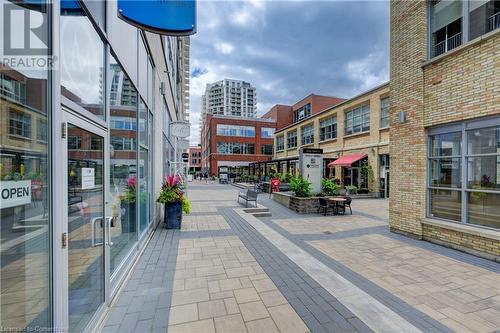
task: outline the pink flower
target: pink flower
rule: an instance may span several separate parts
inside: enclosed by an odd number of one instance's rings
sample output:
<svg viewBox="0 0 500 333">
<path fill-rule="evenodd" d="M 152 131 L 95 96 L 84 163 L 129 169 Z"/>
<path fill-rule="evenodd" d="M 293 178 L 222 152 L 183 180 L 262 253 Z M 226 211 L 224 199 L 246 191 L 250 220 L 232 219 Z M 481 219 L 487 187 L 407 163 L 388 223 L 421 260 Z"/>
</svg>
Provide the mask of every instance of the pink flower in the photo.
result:
<svg viewBox="0 0 500 333">
<path fill-rule="evenodd" d="M 179 177 L 177 175 L 175 176 L 170 175 L 166 177 L 165 181 L 166 185 L 170 187 L 174 187 L 178 185 L 179 183 Z"/>
<path fill-rule="evenodd" d="M 129 176 L 127 180 L 127 183 L 128 187 L 135 188 L 136 186 L 136 177 L 134 176 Z"/>
</svg>

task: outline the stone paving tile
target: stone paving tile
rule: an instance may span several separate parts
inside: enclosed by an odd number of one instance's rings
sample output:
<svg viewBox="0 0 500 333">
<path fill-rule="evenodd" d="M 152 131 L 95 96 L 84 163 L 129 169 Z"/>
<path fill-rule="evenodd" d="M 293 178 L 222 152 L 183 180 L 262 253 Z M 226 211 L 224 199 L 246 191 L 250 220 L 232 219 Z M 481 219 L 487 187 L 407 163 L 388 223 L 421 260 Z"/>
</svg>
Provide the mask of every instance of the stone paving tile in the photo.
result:
<svg viewBox="0 0 500 333">
<path fill-rule="evenodd" d="M 314 247 L 398 297 L 434 319 L 442 322 L 455 330 L 475 332 L 490 332 L 500 329 L 500 274 L 489 271 L 482 268 L 455 260 L 378 234 L 374 234 L 331 241 L 324 240 L 308 242 Z"/>
<path fill-rule="evenodd" d="M 268 308 L 277 306 L 288 305 L 287 301 L 280 293 L 272 281 L 264 272 L 256 260 L 237 236 L 226 236 L 224 237 L 210 237 L 186 239 L 180 239 L 178 243 L 175 272 L 173 276 L 172 291 L 168 329 L 175 331 L 201 329 L 204 333 L 205 329 L 195 323 L 213 320 L 215 332 L 247 332 L 246 322 L 255 322 L 250 325 L 254 330 L 260 324 L 255 321 L 271 317 Z M 298 328 L 303 327 L 302 333 L 309 331 L 297 314 L 293 311 L 279 317 L 280 320 L 288 320 L 295 323 Z M 209 266 L 195 267 L 204 262 L 208 262 Z M 272 320 L 275 327 L 281 327 L 276 323 Z M 197 248 L 201 251 L 188 251 Z M 211 330 L 210 324 L 206 329 Z"/>
<path fill-rule="evenodd" d="M 201 215 L 193 216 L 187 215 L 183 217 L 181 228 L 182 231 L 197 231 L 212 230 L 216 230 L 231 229 L 227 223 L 223 217 L 219 215 Z"/>
<path fill-rule="evenodd" d="M 370 227 L 385 226 L 387 222 L 378 221 L 356 214 L 354 215 L 324 216 L 306 216 L 300 219 L 287 219 L 273 220 L 276 224 L 284 229 L 291 234 L 295 235 L 302 234 L 315 234 L 334 233 Z"/>
</svg>

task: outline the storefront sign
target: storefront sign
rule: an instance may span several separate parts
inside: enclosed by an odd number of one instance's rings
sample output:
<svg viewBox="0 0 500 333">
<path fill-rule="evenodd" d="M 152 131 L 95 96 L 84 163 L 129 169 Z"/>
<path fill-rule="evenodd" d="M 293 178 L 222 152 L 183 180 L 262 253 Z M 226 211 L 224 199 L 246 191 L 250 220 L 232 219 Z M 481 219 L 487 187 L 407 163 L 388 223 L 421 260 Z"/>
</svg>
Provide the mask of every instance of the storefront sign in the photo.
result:
<svg viewBox="0 0 500 333">
<path fill-rule="evenodd" d="M 0 195 L 1 193 L 0 209 L 8 208 L 13 207 L 24 205 L 31 203 L 31 180 L 25 180 L 23 181 L 0 181 Z"/>
<path fill-rule="evenodd" d="M 141 29 L 165 35 L 184 36 L 193 35 L 196 31 L 196 0 L 150 0 L 146 1 L 134 0 L 118 0 L 118 13 L 119 17 L 131 24 Z"/>
<path fill-rule="evenodd" d="M 322 189 L 321 185 L 323 174 L 323 159 L 322 150 L 301 149 L 299 159 L 300 170 L 302 177 L 312 183 L 311 190 L 312 193 L 320 193 Z"/>
<path fill-rule="evenodd" d="M 93 168 L 81 168 L 82 176 L 81 178 L 82 180 L 81 190 L 89 189 L 93 189 L 95 186 L 95 169 Z"/>
</svg>

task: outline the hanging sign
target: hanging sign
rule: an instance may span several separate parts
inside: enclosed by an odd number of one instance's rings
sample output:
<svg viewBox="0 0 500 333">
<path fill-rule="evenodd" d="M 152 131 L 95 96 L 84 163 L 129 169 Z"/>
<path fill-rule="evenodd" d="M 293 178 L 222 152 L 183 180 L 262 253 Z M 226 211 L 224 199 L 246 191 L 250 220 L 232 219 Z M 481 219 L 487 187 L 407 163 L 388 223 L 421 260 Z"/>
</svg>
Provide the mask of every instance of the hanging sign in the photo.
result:
<svg viewBox="0 0 500 333">
<path fill-rule="evenodd" d="M 118 16 L 127 22 L 141 29 L 164 35 L 181 36 L 193 35 L 196 31 L 196 0 L 118 0 Z"/>
<path fill-rule="evenodd" d="M 181 121 L 175 121 L 177 122 L 172 122 L 170 125 L 171 135 L 174 137 L 181 138 L 185 138 L 189 137 L 190 133 L 190 123 Z"/>
</svg>

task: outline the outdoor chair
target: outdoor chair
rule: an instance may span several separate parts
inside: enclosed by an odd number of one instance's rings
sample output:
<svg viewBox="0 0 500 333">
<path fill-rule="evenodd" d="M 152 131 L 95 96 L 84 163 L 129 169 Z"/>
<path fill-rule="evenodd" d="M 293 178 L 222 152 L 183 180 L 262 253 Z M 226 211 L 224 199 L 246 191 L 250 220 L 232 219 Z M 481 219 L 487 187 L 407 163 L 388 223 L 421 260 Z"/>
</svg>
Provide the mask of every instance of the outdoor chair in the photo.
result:
<svg viewBox="0 0 500 333">
<path fill-rule="evenodd" d="M 347 207 L 349 208 L 351 216 L 352 214 L 352 210 L 351 206 L 352 198 L 347 195 L 342 196 L 346 199 L 346 201 L 342 203 L 338 206 L 339 212 L 339 214 L 341 210 L 343 215 L 344 215 Z"/>
<path fill-rule="evenodd" d="M 321 198 L 320 196 L 319 201 L 318 214 L 322 211 L 324 211 L 324 215 L 326 216 L 329 209 L 331 209 L 333 214 L 334 212 L 334 206 L 330 204 L 328 200 L 325 198 Z"/>
</svg>

